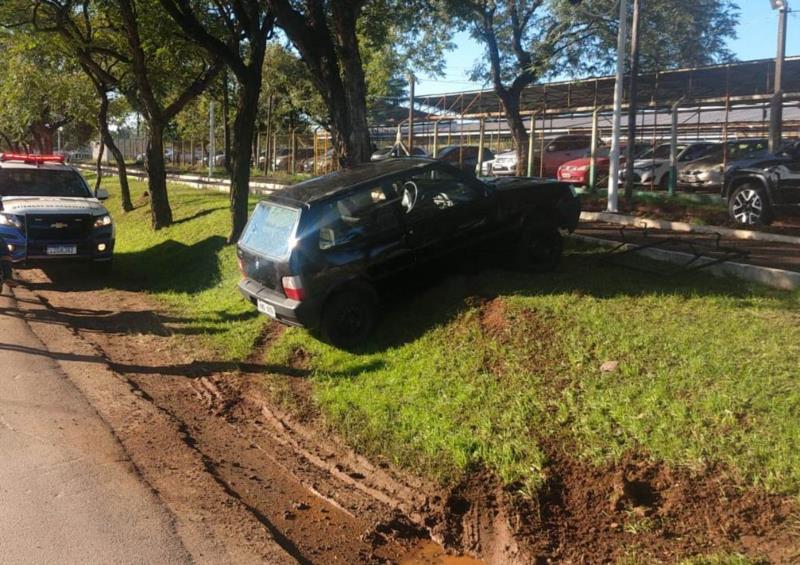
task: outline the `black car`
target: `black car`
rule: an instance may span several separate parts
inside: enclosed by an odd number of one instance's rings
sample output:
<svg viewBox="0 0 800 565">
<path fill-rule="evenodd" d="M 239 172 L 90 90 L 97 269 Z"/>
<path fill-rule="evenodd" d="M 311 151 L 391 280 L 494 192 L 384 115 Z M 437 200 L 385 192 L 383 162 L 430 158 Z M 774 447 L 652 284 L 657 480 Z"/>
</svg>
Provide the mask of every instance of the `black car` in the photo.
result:
<svg viewBox="0 0 800 565">
<path fill-rule="evenodd" d="M 722 191 L 723 198 L 727 201 L 730 217 L 736 222 L 743 225 L 768 225 L 778 216 L 800 214 L 800 141 L 787 144 L 777 155 L 771 155 L 745 163 L 738 163 L 737 168 L 727 173 Z"/>
<path fill-rule="evenodd" d="M 318 330 L 326 340 L 343 347 L 353 346 L 367 337 L 375 323 L 381 290 L 398 277 L 424 265 L 441 264 L 442 260 L 459 252 L 483 250 L 508 251 L 519 267 L 528 270 L 548 270 L 557 267 L 562 251 L 559 228 L 576 229 L 581 205 L 570 184 L 530 179 L 497 179 L 487 183 L 435 159 L 409 157 L 366 164 L 306 181 L 271 194 L 256 207 L 238 244 L 237 255 L 243 278 L 239 289 L 260 311 L 281 322 Z"/>
</svg>

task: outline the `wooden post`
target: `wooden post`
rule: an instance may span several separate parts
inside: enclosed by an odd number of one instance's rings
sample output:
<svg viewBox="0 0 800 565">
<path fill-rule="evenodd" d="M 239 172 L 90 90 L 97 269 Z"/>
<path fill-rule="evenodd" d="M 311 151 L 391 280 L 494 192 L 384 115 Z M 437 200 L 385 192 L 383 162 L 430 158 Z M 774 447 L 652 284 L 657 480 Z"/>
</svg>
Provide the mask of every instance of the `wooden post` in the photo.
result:
<svg viewBox="0 0 800 565">
<path fill-rule="evenodd" d="M 536 115 L 535 113 L 530 116 L 529 146 L 528 149 L 528 153 L 527 176 L 532 178 L 533 174 L 535 143 L 535 125 Z"/>
<path fill-rule="evenodd" d="M 596 187 L 597 180 L 596 176 L 597 172 L 596 167 L 598 128 L 599 116 L 600 108 L 596 108 L 592 115 L 592 136 L 590 148 L 590 160 L 589 183 L 589 191 L 595 194 L 597 186 Z"/>
<path fill-rule="evenodd" d="M 484 151 L 484 137 L 485 119 L 480 117 L 479 128 L 478 155 L 477 170 L 477 175 L 480 176 L 483 174 L 483 169 L 482 167 Z"/>
</svg>

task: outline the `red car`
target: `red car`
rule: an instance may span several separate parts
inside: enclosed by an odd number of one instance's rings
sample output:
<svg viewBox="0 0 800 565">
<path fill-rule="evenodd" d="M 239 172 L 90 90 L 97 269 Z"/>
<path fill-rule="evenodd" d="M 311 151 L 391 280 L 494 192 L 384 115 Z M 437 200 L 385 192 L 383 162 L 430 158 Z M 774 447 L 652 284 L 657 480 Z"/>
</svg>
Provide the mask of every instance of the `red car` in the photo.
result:
<svg viewBox="0 0 800 565">
<path fill-rule="evenodd" d="M 575 185 L 582 186 L 588 186 L 591 161 L 591 157 L 587 156 L 566 162 L 559 166 L 557 173 L 557 179 L 560 181 L 569 182 Z M 608 177 L 610 165 L 610 161 L 609 157 L 610 147 L 604 146 L 597 149 L 596 166 L 596 178 L 599 184 Z M 636 144 L 634 148 L 634 156 L 637 156 L 651 147 L 651 145 L 640 144 Z M 625 164 L 625 159 L 623 155 L 620 159 L 621 164 Z M 624 156 L 625 151 L 625 147 L 623 147 L 621 152 Z"/>
</svg>

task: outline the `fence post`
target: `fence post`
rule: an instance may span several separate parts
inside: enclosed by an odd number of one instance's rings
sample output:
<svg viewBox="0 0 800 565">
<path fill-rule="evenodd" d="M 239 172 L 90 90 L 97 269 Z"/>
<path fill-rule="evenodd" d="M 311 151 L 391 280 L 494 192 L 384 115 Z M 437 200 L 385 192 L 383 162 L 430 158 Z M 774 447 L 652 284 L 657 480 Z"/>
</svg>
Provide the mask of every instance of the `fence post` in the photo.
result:
<svg viewBox="0 0 800 565">
<path fill-rule="evenodd" d="M 479 124 L 479 131 L 478 152 L 477 175 L 481 176 L 483 172 L 482 163 L 483 163 L 484 147 L 484 137 L 485 119 L 481 116 Z"/>
<path fill-rule="evenodd" d="M 533 174 L 534 159 L 535 141 L 535 119 L 536 115 L 535 113 L 530 116 L 529 146 L 528 149 L 528 153 L 527 176 L 532 178 Z"/>
<path fill-rule="evenodd" d="M 434 123 L 433 144 L 432 153 L 432 157 L 435 158 L 437 157 L 438 149 L 438 134 L 439 122 L 437 119 Z"/>
<path fill-rule="evenodd" d="M 590 148 L 590 160 L 589 183 L 589 191 L 594 194 L 596 190 L 596 180 L 597 182 L 596 173 L 597 173 L 596 166 L 596 160 L 597 142 L 598 134 L 599 108 L 595 108 L 592 115 L 592 136 Z"/>
</svg>

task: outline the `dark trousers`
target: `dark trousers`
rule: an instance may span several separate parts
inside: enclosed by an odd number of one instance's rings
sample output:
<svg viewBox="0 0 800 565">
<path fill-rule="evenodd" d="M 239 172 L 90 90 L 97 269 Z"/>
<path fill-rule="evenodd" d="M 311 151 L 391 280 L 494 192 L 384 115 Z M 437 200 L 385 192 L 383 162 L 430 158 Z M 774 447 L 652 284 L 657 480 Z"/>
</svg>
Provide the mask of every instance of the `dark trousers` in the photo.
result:
<svg viewBox="0 0 800 565">
<path fill-rule="evenodd" d="M 1 236 L 0 239 L 0 269 L 2 272 L 2 279 L 6 280 L 10 280 L 12 277 L 12 269 L 11 256 L 5 243 Z"/>
</svg>

